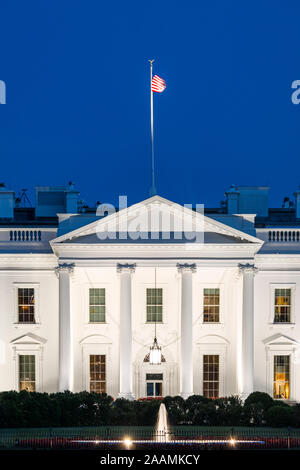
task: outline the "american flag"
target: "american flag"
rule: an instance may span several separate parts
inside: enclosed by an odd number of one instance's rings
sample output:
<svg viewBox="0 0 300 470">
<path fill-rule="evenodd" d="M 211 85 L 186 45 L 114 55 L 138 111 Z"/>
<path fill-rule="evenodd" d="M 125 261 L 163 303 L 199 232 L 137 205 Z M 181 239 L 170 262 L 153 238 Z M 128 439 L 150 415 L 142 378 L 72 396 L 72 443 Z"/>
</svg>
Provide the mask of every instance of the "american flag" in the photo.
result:
<svg viewBox="0 0 300 470">
<path fill-rule="evenodd" d="M 161 78 L 157 75 L 156 75 L 152 78 L 151 89 L 154 92 L 162 93 L 166 88 L 166 84 L 165 80 Z"/>
</svg>

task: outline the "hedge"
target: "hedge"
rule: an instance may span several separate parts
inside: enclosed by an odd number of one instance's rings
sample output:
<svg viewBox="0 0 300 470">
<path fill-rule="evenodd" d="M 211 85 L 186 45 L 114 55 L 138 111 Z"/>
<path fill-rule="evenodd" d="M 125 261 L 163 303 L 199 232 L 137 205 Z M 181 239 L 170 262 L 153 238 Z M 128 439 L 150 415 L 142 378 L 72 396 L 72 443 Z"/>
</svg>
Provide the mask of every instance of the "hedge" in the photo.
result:
<svg viewBox="0 0 300 470">
<path fill-rule="evenodd" d="M 21 392 L 10 391 L 0 393 L 0 427 L 4 428 L 29 427 L 58 427 L 97 426 L 119 425 L 138 426 L 155 426 L 161 400 L 140 400 L 130 401 L 123 399 L 114 400 L 108 395 L 85 392 L 75 393 L 68 392 L 51 394 L 21 391 Z M 269 395 L 259 392 L 254 392 L 243 402 L 236 396 L 214 399 L 210 399 L 198 395 L 194 395 L 185 400 L 179 396 L 172 397 L 168 396 L 163 399 L 168 412 L 170 425 L 244 426 L 289 426 L 300 427 L 300 405 L 290 406 L 283 402 L 273 400 Z"/>
</svg>

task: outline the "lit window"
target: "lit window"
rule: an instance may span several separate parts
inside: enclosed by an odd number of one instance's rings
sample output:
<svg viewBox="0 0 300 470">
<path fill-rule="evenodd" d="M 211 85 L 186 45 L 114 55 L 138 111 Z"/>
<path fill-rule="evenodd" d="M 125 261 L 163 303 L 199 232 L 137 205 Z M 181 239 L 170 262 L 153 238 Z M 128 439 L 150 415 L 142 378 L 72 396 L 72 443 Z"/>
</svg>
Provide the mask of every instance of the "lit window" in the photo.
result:
<svg viewBox="0 0 300 470">
<path fill-rule="evenodd" d="M 220 304 L 220 290 L 217 288 L 205 288 L 204 290 L 203 309 L 203 321 L 208 323 L 213 322 L 219 322 Z"/>
<path fill-rule="evenodd" d="M 105 304 L 105 288 L 89 288 L 89 321 L 92 323 L 101 323 L 105 322 L 106 305 Z"/>
<path fill-rule="evenodd" d="M 163 391 L 163 374 L 146 374 L 146 385 L 147 397 L 162 397 Z"/>
<path fill-rule="evenodd" d="M 106 393 L 106 355 L 90 355 L 90 391 L 98 393 Z"/>
<path fill-rule="evenodd" d="M 219 398 L 219 355 L 203 355 L 203 395 L 208 398 Z"/>
<path fill-rule="evenodd" d="M 35 365 L 35 355 L 19 355 L 19 387 L 20 391 L 25 390 L 29 392 L 34 392 L 36 388 Z"/>
<path fill-rule="evenodd" d="M 18 319 L 19 323 L 35 323 L 35 305 L 34 292 L 34 288 L 18 288 Z"/>
<path fill-rule="evenodd" d="M 277 323 L 288 323 L 292 320 L 290 320 L 291 310 L 291 289 L 289 288 L 276 288 L 275 291 L 275 303 L 274 322 Z"/>
<path fill-rule="evenodd" d="M 274 356 L 274 375 L 273 394 L 273 398 L 280 399 L 289 399 L 290 389 L 290 357 L 286 355 L 280 356 Z"/>
<path fill-rule="evenodd" d="M 147 322 L 162 322 L 163 306 L 163 289 L 161 288 L 147 288 Z"/>
</svg>

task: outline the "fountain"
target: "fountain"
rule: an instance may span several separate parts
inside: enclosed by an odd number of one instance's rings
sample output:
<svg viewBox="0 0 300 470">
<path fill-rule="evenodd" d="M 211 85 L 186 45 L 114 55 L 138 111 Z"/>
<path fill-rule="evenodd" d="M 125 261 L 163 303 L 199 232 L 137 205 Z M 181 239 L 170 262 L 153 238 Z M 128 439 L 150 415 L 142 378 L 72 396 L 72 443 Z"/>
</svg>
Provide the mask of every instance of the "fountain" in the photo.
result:
<svg viewBox="0 0 300 470">
<path fill-rule="evenodd" d="M 158 442 L 168 442 L 169 440 L 169 431 L 168 422 L 167 411 L 164 403 L 162 403 L 159 409 L 157 422 L 156 426 L 155 441 Z"/>
</svg>

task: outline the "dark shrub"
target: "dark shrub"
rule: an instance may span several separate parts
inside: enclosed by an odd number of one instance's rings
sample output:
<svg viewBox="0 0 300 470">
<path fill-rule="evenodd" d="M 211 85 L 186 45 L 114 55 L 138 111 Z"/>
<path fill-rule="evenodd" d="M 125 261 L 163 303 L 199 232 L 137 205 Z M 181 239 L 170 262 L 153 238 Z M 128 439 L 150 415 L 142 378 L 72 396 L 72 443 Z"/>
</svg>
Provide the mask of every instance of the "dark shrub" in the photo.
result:
<svg viewBox="0 0 300 470">
<path fill-rule="evenodd" d="M 271 396 L 266 393 L 262 392 L 254 392 L 249 395 L 245 401 L 244 405 L 243 414 L 243 424 L 248 425 L 260 426 L 266 424 L 266 414 L 268 409 L 274 405 L 274 401 Z"/>
<path fill-rule="evenodd" d="M 174 425 L 185 424 L 186 420 L 186 405 L 185 401 L 181 396 L 177 396 L 173 397 L 168 396 L 163 399 L 163 403 L 165 404 L 167 410 L 170 423 L 170 424 Z"/>
<path fill-rule="evenodd" d="M 293 420 L 294 426 L 299 427 L 300 427 L 300 405 L 298 402 L 296 405 L 292 407 L 293 416 Z"/>
<path fill-rule="evenodd" d="M 137 417 L 137 424 L 141 426 L 154 426 L 157 421 L 158 411 L 161 404 L 160 400 L 153 399 L 151 400 L 139 401 L 135 401 L 135 409 Z"/>
<path fill-rule="evenodd" d="M 278 404 L 269 408 L 266 414 L 266 421 L 268 426 L 275 427 L 282 427 L 293 426 L 293 420 L 294 416 L 292 407 L 288 406 L 282 406 Z"/>
<path fill-rule="evenodd" d="M 212 402 L 212 400 L 201 395 L 193 395 L 189 397 L 188 397 L 185 403 L 185 407 L 186 411 L 185 410 L 186 418 L 185 416 L 186 424 L 194 424 L 199 421 L 204 420 L 205 420 L 204 415 L 204 408 Z M 209 412 L 213 411 L 210 408 Z"/>
<path fill-rule="evenodd" d="M 123 398 L 119 398 L 113 403 L 112 412 L 112 419 L 111 424 L 116 425 L 124 425 L 133 426 L 137 425 L 137 416 L 135 408 L 135 402 Z"/>
<path fill-rule="evenodd" d="M 237 426 L 241 424 L 242 420 L 243 409 L 242 402 L 240 398 L 236 396 L 230 396 L 232 397 L 227 397 L 216 399 L 214 402 L 216 410 L 216 414 L 215 419 L 213 424 L 217 425 L 226 426 Z"/>
<path fill-rule="evenodd" d="M 262 392 L 256 392 L 258 391 L 251 393 L 246 399 L 244 403 L 245 406 L 250 406 L 248 405 L 260 403 L 262 407 L 264 410 L 268 410 L 270 407 L 274 405 L 274 401 L 270 395 L 266 393 Z"/>
<path fill-rule="evenodd" d="M 197 425 L 214 425 L 217 419 L 217 412 L 215 404 L 211 401 L 207 403 L 201 402 L 197 404 L 192 408 L 193 412 L 193 419 L 192 424 Z"/>
</svg>

